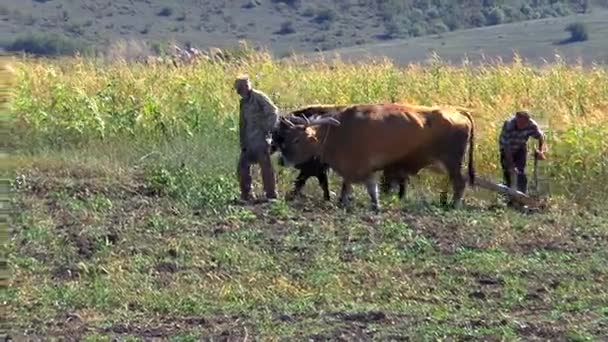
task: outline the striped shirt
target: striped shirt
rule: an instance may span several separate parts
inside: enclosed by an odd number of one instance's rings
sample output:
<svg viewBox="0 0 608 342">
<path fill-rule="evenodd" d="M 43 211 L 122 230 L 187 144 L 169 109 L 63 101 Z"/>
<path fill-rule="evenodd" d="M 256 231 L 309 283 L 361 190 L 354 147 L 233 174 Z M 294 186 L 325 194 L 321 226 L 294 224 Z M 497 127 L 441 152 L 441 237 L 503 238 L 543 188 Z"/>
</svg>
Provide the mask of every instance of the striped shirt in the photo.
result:
<svg viewBox="0 0 608 342">
<path fill-rule="evenodd" d="M 540 139 L 543 133 L 536 122 L 534 120 L 530 119 L 527 126 L 522 129 L 517 129 L 516 124 L 516 119 L 514 118 L 505 121 L 503 125 L 499 140 L 500 150 L 510 150 L 525 149 L 528 140 L 531 136 L 536 139 Z"/>
</svg>

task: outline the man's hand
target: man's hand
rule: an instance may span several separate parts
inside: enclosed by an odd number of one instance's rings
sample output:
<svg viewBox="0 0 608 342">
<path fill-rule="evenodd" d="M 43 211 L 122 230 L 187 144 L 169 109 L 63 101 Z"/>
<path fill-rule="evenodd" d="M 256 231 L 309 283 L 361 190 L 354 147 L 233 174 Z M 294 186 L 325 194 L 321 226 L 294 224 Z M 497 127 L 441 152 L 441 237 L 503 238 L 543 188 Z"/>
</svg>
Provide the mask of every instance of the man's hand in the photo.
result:
<svg viewBox="0 0 608 342">
<path fill-rule="evenodd" d="M 544 151 L 538 150 L 536 150 L 535 153 L 535 158 L 539 160 L 546 160 L 546 155 L 545 157 Z"/>
</svg>

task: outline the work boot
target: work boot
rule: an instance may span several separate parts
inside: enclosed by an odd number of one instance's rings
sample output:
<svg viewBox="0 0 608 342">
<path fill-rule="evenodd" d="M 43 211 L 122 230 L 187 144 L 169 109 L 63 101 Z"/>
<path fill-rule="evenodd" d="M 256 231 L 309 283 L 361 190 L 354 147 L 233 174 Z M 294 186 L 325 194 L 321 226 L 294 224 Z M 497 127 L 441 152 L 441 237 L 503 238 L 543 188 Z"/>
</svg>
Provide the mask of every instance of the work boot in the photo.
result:
<svg viewBox="0 0 608 342">
<path fill-rule="evenodd" d="M 246 195 L 242 194 L 241 195 L 239 198 L 234 199 L 234 204 L 239 205 L 246 205 L 254 202 L 255 201 L 255 197 L 250 195 L 244 194 Z"/>
<path fill-rule="evenodd" d="M 270 192 L 272 193 L 267 192 L 266 193 L 265 197 L 264 202 L 268 202 L 273 203 L 278 201 L 278 197 L 276 193 L 277 192 Z"/>
<path fill-rule="evenodd" d="M 267 197 L 265 200 L 266 203 L 275 203 L 279 200 L 275 197 Z"/>
</svg>

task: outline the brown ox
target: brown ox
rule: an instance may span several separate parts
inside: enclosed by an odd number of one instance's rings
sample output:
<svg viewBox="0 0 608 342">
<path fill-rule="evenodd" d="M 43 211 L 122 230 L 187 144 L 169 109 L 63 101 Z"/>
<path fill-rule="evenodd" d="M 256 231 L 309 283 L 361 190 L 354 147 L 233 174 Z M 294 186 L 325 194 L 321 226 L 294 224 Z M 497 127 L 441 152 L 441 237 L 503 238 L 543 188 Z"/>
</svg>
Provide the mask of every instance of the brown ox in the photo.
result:
<svg viewBox="0 0 608 342">
<path fill-rule="evenodd" d="M 468 168 L 470 183 L 474 181 L 473 151 L 474 135 L 474 122 L 469 112 L 463 109 L 428 107 L 401 104 L 361 104 L 348 107 L 335 115 L 314 117 L 310 119 L 294 116 L 282 119 L 285 124 L 280 126 L 278 133 L 282 138 L 281 152 L 287 164 L 299 164 L 317 155 L 343 178 L 340 203 L 345 206 L 349 199 L 353 183 L 364 183 L 371 198 L 372 209 L 379 210 L 378 187 L 373 175 L 377 171 L 388 167 L 402 171 L 402 175 L 415 174 L 422 168 L 438 163 L 446 170 L 452 184 L 454 192 L 452 206 L 459 207 L 463 195 L 466 182 L 461 173 L 462 164 L 467 146 L 469 143 L 469 163 Z"/>
<path fill-rule="evenodd" d="M 293 167 L 299 170 L 300 172 L 295 181 L 294 188 L 287 198 L 290 199 L 297 195 L 310 177 L 316 177 L 323 191 L 325 200 L 330 200 L 330 193 L 328 183 L 328 173 L 329 165 L 321 161 L 316 154 L 306 162 L 293 165 Z M 386 167 L 383 172 L 383 187 L 384 193 L 390 193 L 390 184 L 397 183 L 399 187 L 399 199 L 405 196 L 405 187 L 408 180 L 408 175 L 402 172 L 400 165 Z M 314 116 L 332 116 L 350 107 L 346 105 L 313 105 L 292 111 L 289 115 L 304 118 L 310 118 Z M 271 149 L 271 153 L 276 152 L 283 144 L 283 138 L 277 133 L 290 126 L 285 127 L 287 121 L 280 121 L 279 128 L 273 135 Z M 279 160 L 279 164 L 285 166 L 285 160 L 281 154 Z"/>
</svg>

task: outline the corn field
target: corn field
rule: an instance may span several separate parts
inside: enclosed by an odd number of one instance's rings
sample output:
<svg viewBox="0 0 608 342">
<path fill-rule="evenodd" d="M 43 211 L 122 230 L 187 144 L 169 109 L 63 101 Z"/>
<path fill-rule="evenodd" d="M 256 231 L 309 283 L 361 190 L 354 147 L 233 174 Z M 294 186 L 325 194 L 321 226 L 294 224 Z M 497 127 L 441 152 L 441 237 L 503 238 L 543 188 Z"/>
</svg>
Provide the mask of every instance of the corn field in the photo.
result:
<svg viewBox="0 0 608 342">
<path fill-rule="evenodd" d="M 608 68 L 601 66 L 587 67 L 568 65 L 558 60 L 541 68 L 529 66 L 518 60 L 512 64 L 492 63 L 480 66 L 472 66 L 465 62 L 459 66 L 449 65 L 434 57 L 428 63 L 397 66 L 386 60 L 363 64 L 346 64 L 338 60 L 312 63 L 296 60 L 286 62 L 274 60 L 266 53 L 252 52 L 241 60 L 222 63 L 206 61 L 177 68 L 165 65 L 150 65 L 122 62 L 107 64 L 84 58 L 66 58 L 59 60 L 15 60 L 10 63 L 16 77 L 8 100 L 15 138 L 26 145 L 36 143 L 67 145 L 75 143 L 99 143 L 117 138 L 124 139 L 157 141 L 181 137 L 198 139 L 208 134 L 214 134 L 213 143 L 220 145 L 236 145 L 238 121 L 238 98 L 232 88 L 234 78 L 241 74 L 249 74 L 255 87 L 267 93 L 283 111 L 302 106 L 321 103 L 345 104 L 394 101 L 433 105 L 451 104 L 472 108 L 476 122 L 476 166 L 480 174 L 498 175 L 497 139 L 502 122 L 519 109 L 528 109 L 546 131 L 549 150 L 544 168 L 545 176 L 566 195 L 576 199 L 605 197 L 608 181 Z"/>
<path fill-rule="evenodd" d="M 12 79 L 12 75 L 10 71 L 8 62 L 4 60 L 0 56 L 0 109 L 5 105 L 9 98 L 9 86 Z"/>
</svg>

